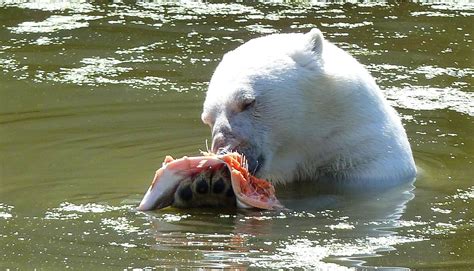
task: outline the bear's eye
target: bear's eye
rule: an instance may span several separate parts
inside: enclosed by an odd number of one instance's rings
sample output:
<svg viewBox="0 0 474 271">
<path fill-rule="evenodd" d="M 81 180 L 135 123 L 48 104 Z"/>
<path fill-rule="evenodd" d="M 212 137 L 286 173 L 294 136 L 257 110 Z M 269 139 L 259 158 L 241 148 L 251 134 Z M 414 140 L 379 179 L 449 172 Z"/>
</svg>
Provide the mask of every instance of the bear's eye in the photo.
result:
<svg viewBox="0 0 474 271">
<path fill-rule="evenodd" d="M 248 99 L 250 100 L 246 100 L 242 103 L 241 107 L 241 111 L 245 111 L 249 109 L 255 105 L 255 99 Z"/>
</svg>

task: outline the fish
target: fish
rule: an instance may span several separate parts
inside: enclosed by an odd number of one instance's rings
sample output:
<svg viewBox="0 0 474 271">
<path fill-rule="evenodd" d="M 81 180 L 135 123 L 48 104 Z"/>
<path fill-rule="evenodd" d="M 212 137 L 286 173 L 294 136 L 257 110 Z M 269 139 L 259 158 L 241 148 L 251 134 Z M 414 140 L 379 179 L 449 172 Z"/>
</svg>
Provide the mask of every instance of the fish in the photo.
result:
<svg viewBox="0 0 474 271">
<path fill-rule="evenodd" d="M 164 208 L 172 205 L 175 201 L 175 194 L 182 183 L 188 182 L 203 174 L 216 172 L 222 170 L 228 170 L 232 190 L 235 195 L 235 205 L 239 208 L 254 208 L 266 210 L 279 210 L 284 208 L 275 195 L 275 187 L 267 180 L 258 178 L 250 173 L 248 169 L 248 163 L 244 156 L 235 152 L 230 152 L 225 154 L 220 154 L 204 153 L 200 156 L 189 157 L 185 156 L 179 159 L 175 159 L 170 156 L 166 156 L 161 168 L 157 170 L 151 184 L 137 208 L 140 211 L 146 211 Z"/>
</svg>

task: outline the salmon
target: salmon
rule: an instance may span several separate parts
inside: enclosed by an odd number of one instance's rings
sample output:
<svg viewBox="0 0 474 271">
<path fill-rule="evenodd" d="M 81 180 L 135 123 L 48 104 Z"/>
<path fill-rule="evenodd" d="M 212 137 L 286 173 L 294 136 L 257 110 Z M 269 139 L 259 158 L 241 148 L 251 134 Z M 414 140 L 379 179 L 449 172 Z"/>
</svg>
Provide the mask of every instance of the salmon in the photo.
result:
<svg viewBox="0 0 474 271">
<path fill-rule="evenodd" d="M 274 186 L 266 180 L 255 177 L 248 170 L 247 162 L 244 156 L 234 152 L 225 154 L 217 154 L 203 153 L 203 156 L 189 157 L 185 156 L 179 159 L 174 159 L 170 156 L 166 157 L 161 168 L 157 170 L 151 185 L 144 196 L 137 209 L 143 211 L 165 208 L 173 204 L 174 200 L 174 196 L 180 184 L 191 179 L 202 172 L 218 170 L 225 167 L 229 170 L 232 189 L 235 195 L 237 208 L 255 208 L 267 210 L 276 210 L 284 208 L 276 197 Z"/>
</svg>

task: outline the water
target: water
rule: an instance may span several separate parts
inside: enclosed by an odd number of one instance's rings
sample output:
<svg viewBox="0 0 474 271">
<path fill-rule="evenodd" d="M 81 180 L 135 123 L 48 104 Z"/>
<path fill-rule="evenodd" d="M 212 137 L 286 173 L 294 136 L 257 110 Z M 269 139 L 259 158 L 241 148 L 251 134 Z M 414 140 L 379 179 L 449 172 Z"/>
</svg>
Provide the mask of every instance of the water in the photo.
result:
<svg viewBox="0 0 474 271">
<path fill-rule="evenodd" d="M 0 268 L 47 269 L 198 267 L 271 268 L 348 268 L 357 266 L 472 269 L 474 265 L 473 227 L 474 124 L 472 25 L 474 6 L 464 1 L 442 3 L 360 4 L 288 4 L 249 2 L 230 4 L 188 2 L 165 4 L 149 1 L 125 2 L 48 1 L 18 2 L 0 0 Z M 278 213 L 253 211 L 168 209 L 145 213 L 134 210 L 165 155 L 191 155 L 205 149 L 210 133 L 199 117 L 208 80 L 222 55 L 250 38 L 277 32 L 306 31 L 315 26 L 319 27 L 328 38 L 357 57 L 374 75 L 387 97 L 400 113 L 408 133 L 420 173 L 415 183 L 384 192 L 360 195 L 315 195 L 307 185 L 277 187 L 279 199 L 292 210 Z"/>
</svg>

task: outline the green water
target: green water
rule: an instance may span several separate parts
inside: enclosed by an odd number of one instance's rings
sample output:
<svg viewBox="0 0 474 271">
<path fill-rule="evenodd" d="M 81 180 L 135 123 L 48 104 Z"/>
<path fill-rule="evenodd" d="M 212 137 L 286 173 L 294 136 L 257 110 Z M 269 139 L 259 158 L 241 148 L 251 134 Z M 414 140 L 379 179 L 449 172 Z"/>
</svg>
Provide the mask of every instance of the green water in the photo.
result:
<svg viewBox="0 0 474 271">
<path fill-rule="evenodd" d="M 413 268 L 474 269 L 473 213 L 474 171 L 473 19 L 474 6 L 463 1 L 446 4 L 289 4 L 246 2 L 237 4 L 201 3 L 162 4 L 150 1 L 125 2 L 45 1 L 24 2 L 0 1 L 0 267 L 25 270 L 106 269 L 180 267 L 341 269 L 362 266 Z M 134 210 L 165 155 L 191 155 L 205 149 L 211 133 L 199 118 L 208 80 L 222 55 L 245 41 L 268 33 L 305 31 L 318 26 L 328 38 L 357 57 L 377 79 L 386 96 L 401 114 L 411 142 L 420 173 L 415 183 L 382 193 L 358 195 L 316 195 L 305 185 L 277 187 L 278 197 L 291 210 L 279 213 L 253 211 L 168 209 L 145 213 Z"/>
</svg>

